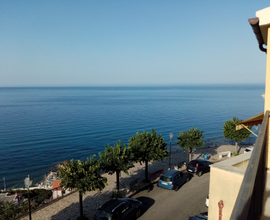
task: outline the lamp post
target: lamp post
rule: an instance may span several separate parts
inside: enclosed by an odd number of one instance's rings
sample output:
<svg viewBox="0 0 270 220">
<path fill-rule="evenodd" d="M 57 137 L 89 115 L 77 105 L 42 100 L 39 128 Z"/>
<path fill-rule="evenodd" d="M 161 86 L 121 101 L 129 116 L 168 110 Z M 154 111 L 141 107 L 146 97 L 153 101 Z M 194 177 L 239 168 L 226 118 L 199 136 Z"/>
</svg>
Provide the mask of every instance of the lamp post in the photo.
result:
<svg viewBox="0 0 270 220">
<path fill-rule="evenodd" d="M 24 180 L 25 186 L 28 190 L 28 196 L 29 210 L 29 220 L 31 220 L 31 213 L 30 198 L 29 187 L 31 186 L 32 182 L 32 180 L 30 180 L 29 174 L 28 177 L 27 176 Z"/>
<path fill-rule="evenodd" d="M 173 133 L 171 131 L 170 136 L 170 151 L 169 164 L 169 169 L 171 169 L 171 141 L 173 137 Z"/>
<path fill-rule="evenodd" d="M 3 177 L 4 185 L 4 191 L 6 191 L 6 188 L 5 177 Z"/>
</svg>

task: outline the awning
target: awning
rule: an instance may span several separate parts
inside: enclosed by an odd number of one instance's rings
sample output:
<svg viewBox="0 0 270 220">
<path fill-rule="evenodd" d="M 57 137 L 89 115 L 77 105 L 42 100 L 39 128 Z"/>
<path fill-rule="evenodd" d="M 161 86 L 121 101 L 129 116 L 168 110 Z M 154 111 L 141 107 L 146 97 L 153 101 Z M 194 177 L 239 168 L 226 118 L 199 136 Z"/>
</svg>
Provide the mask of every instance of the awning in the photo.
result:
<svg viewBox="0 0 270 220">
<path fill-rule="evenodd" d="M 241 122 L 236 125 L 236 130 L 239 130 L 245 127 L 246 125 L 246 127 L 251 126 L 258 125 L 262 123 L 264 116 L 264 112 L 261 113 L 248 119 Z"/>
</svg>

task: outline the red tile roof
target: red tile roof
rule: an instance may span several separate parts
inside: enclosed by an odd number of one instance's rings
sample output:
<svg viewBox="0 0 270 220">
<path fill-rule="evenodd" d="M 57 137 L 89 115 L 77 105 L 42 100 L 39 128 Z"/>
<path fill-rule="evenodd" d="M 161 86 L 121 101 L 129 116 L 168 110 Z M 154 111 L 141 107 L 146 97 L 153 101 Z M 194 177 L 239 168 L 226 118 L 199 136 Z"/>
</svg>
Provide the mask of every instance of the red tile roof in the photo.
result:
<svg viewBox="0 0 270 220">
<path fill-rule="evenodd" d="M 53 183 L 52 190 L 55 191 L 59 191 L 63 189 L 64 188 L 60 187 L 61 179 L 57 179 L 53 181 Z"/>
</svg>

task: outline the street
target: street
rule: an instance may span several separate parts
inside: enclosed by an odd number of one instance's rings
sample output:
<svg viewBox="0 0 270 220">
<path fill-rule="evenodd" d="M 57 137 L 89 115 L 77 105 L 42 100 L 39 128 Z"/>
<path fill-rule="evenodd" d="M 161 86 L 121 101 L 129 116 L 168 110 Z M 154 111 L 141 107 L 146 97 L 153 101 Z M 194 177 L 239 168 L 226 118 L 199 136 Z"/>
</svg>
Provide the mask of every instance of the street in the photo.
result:
<svg viewBox="0 0 270 220">
<path fill-rule="evenodd" d="M 160 188 L 155 183 L 152 188 L 144 190 L 133 196 L 133 198 L 136 198 L 143 202 L 143 208 L 141 217 L 138 219 L 143 220 L 168 220 L 166 219 L 188 220 L 189 216 L 192 216 L 203 212 L 207 212 L 209 210 L 205 205 L 205 201 L 209 191 L 209 183 L 210 173 L 206 173 L 199 177 L 195 174 L 190 181 L 186 183 L 177 191 Z"/>
</svg>

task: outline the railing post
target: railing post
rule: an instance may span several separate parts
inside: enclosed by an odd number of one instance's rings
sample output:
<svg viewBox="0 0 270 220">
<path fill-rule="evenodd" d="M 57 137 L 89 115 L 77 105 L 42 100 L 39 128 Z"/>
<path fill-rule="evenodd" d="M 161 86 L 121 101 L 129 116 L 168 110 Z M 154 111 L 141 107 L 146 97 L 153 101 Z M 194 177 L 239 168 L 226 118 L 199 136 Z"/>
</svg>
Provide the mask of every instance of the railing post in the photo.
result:
<svg viewBox="0 0 270 220">
<path fill-rule="evenodd" d="M 223 201 L 224 200 L 220 200 L 218 203 L 219 211 L 219 220 L 222 220 L 222 210 L 224 206 Z"/>
</svg>

